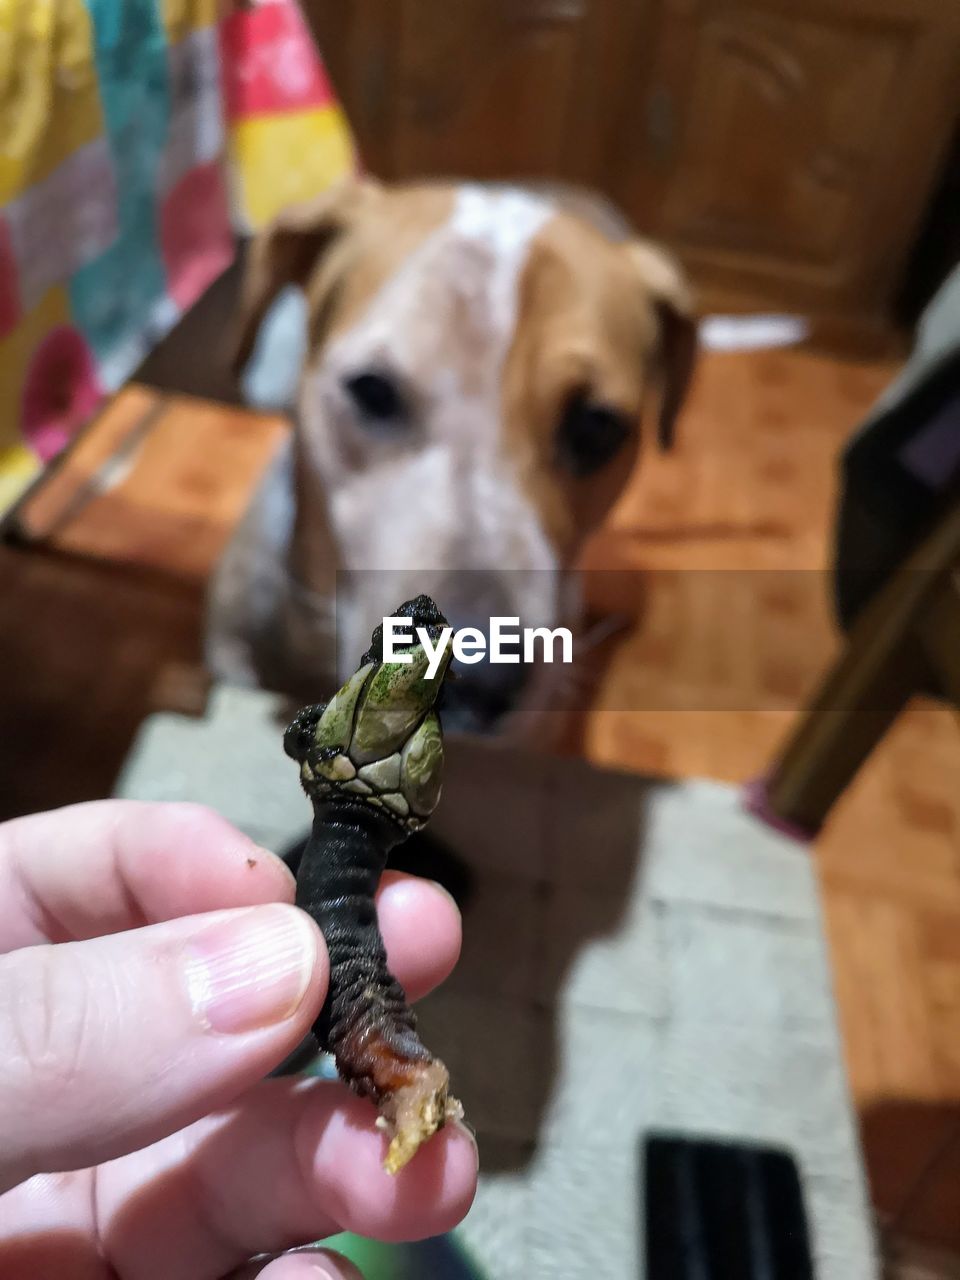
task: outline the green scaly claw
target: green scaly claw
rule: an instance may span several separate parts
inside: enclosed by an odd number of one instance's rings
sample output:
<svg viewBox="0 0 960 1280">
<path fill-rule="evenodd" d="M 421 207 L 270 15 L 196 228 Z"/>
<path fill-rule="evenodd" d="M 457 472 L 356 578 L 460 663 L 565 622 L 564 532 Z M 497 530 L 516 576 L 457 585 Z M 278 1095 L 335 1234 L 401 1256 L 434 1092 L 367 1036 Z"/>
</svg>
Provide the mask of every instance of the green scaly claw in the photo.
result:
<svg viewBox="0 0 960 1280">
<path fill-rule="evenodd" d="M 378 628 L 358 669 L 328 703 L 304 708 L 288 728 L 284 740 L 285 752 L 300 763 L 303 787 L 316 800 L 338 793 L 385 810 L 408 831 L 418 830 L 426 823 L 440 799 L 443 759 L 442 731 L 435 707 L 449 667 L 452 652 L 448 641 L 433 679 L 427 676 L 430 656 L 415 634 L 418 627 L 425 628 L 434 646 L 447 622 L 429 597 L 421 596 L 399 607 L 394 617 L 412 617 L 414 642 L 400 650 L 410 661 L 383 662 L 382 628 Z"/>
</svg>

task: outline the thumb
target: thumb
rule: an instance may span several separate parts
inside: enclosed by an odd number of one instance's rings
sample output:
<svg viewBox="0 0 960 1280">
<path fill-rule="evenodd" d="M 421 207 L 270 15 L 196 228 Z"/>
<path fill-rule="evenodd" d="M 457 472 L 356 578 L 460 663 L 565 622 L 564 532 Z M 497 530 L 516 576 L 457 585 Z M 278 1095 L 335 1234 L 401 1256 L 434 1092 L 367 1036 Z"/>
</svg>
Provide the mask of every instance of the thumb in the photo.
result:
<svg viewBox="0 0 960 1280">
<path fill-rule="evenodd" d="M 315 923 L 296 907 L 273 904 L 180 919 L 90 941 L 28 948 L 0 957 L 0 1191 L 34 1174 L 89 1166 L 148 1144 L 222 1105 L 262 1077 L 300 1041 L 319 1011 L 327 984 L 327 952 Z"/>
</svg>

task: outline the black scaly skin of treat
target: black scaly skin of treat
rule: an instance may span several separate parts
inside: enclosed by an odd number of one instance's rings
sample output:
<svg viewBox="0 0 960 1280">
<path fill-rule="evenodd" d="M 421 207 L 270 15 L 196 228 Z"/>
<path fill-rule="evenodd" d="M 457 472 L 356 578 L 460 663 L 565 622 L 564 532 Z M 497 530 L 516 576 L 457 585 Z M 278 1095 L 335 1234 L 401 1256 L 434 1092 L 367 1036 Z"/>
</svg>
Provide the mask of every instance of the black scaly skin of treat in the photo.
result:
<svg viewBox="0 0 960 1280">
<path fill-rule="evenodd" d="M 411 617 L 413 634 L 419 627 L 427 630 L 432 641 L 436 642 L 444 626 L 448 625 L 444 616 L 429 596 L 422 594 L 401 605 L 391 617 Z M 383 661 L 383 627 L 380 623 L 373 632 L 370 646 L 362 656 L 358 665 L 358 669 L 367 663 Z"/>
<path fill-rule="evenodd" d="M 336 799 L 316 805 L 313 827 L 297 876 L 296 903 L 318 922 L 326 941 L 331 966 L 327 998 L 313 1029 L 321 1048 L 337 1055 L 344 1038 L 363 1029 L 361 1023 L 373 1026 L 402 1058 L 427 1061 L 430 1056 L 417 1037 L 415 1016 L 408 1006 L 403 988 L 388 970 L 385 950 L 378 926 L 374 896 L 390 849 L 406 835 L 397 822 L 362 804 Z M 357 1078 L 351 1083 L 359 1093 L 379 1099 L 372 1081 Z"/>
</svg>

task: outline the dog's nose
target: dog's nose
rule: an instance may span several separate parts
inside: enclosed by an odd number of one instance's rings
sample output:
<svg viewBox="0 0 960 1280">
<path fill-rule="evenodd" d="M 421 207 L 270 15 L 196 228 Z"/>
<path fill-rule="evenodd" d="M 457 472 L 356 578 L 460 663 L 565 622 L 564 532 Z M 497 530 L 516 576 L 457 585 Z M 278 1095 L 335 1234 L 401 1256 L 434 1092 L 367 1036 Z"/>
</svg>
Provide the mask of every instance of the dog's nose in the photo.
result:
<svg viewBox="0 0 960 1280">
<path fill-rule="evenodd" d="M 466 732 L 490 732 L 515 707 L 529 671 L 523 662 L 513 663 L 491 660 L 489 645 L 479 661 L 465 662 L 455 656 L 451 664 L 455 679 L 448 683 L 445 690 L 443 710 L 443 720 L 445 728 Z M 477 629 L 489 637 L 489 625 L 485 623 L 474 624 L 458 623 L 456 629 L 469 625 L 476 625 Z"/>
<path fill-rule="evenodd" d="M 487 655 L 482 661 L 468 665 L 454 659 L 451 666 L 457 678 L 446 685 L 443 712 L 444 726 L 450 729 L 467 732 L 490 732 L 515 707 L 525 681 L 526 673 L 523 664 L 492 663 Z"/>
</svg>

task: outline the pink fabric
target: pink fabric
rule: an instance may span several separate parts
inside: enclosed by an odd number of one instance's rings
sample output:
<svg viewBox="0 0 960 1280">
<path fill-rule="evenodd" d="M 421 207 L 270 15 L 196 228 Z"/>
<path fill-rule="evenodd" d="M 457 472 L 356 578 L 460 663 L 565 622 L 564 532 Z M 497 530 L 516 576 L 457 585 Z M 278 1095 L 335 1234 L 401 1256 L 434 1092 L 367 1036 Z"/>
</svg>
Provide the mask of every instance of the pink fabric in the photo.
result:
<svg viewBox="0 0 960 1280">
<path fill-rule="evenodd" d="M 227 268 L 234 255 L 229 230 L 228 208 L 222 166 L 217 162 L 192 168 L 166 196 L 160 210 L 160 240 L 162 256 L 168 279 L 168 291 L 181 309 L 187 309 L 212 280 Z"/>
<path fill-rule="evenodd" d="M 21 426 L 24 438 L 45 464 L 63 449 L 74 433 L 86 423 L 97 407 L 102 394 L 98 381 L 93 356 L 83 336 L 72 326 L 64 325 L 50 330 L 32 355 L 23 393 Z"/>
<path fill-rule="evenodd" d="M 8 223 L 4 217 L 0 214 L 0 337 L 13 328 L 19 319 L 21 310 L 17 285 L 17 272 Z"/>
<path fill-rule="evenodd" d="M 227 118 L 232 121 L 251 116 L 329 106 L 336 100 L 322 64 L 318 59 L 298 8 L 291 4 L 277 3 L 236 12 L 223 22 L 221 32 L 224 101 Z"/>
</svg>

